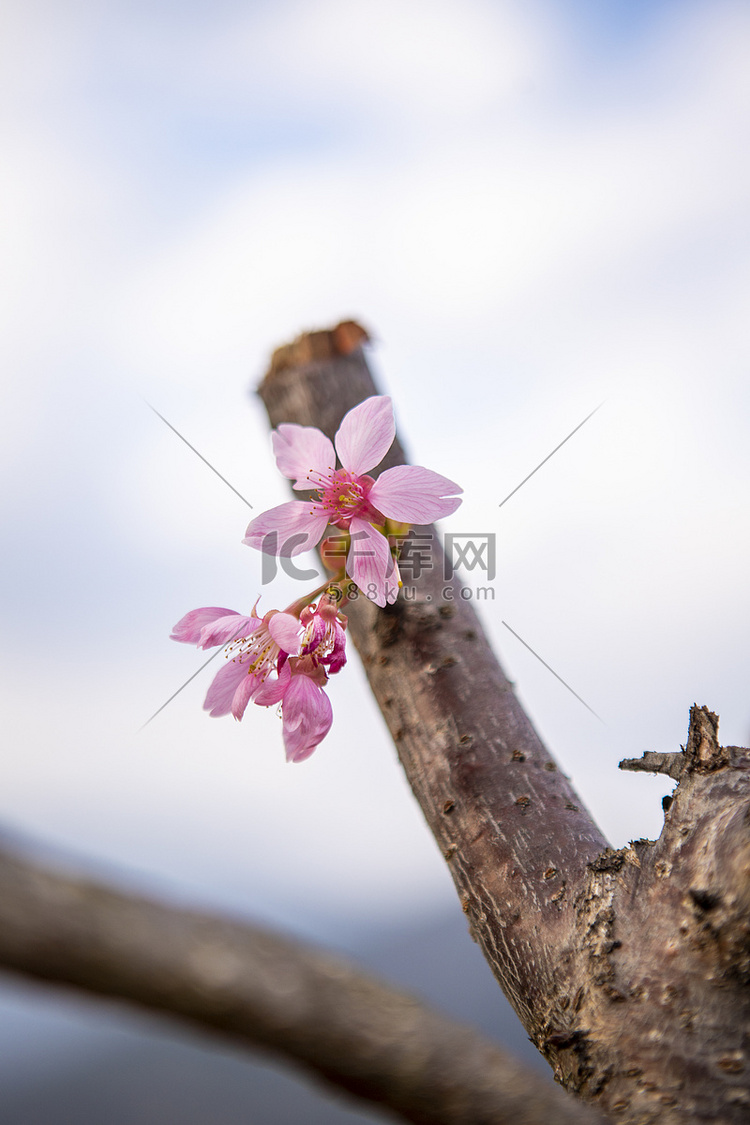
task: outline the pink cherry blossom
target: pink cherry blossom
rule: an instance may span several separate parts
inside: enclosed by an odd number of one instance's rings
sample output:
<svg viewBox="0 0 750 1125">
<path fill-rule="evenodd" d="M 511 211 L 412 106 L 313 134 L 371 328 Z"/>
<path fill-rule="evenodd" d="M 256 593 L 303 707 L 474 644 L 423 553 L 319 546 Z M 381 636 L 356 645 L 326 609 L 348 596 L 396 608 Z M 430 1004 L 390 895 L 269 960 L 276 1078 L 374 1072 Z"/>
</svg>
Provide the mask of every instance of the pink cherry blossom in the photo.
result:
<svg viewBox="0 0 750 1125">
<path fill-rule="evenodd" d="M 249 702 L 262 706 L 280 703 L 287 760 L 298 762 L 309 757 L 328 732 L 332 724 L 332 708 L 324 689 L 330 673 L 338 672 L 345 663 L 345 618 L 337 612 L 335 599 L 325 593 L 317 608 L 310 606 L 301 609 L 302 621 L 289 612 L 270 611 L 260 619 L 254 609 L 249 617 L 223 607 L 205 607 L 188 612 L 174 627 L 172 639 L 204 648 L 225 645 L 227 664 L 218 672 L 208 690 L 203 707 L 214 717 L 230 714 L 241 721 Z"/>
<path fill-rule="evenodd" d="M 316 490 L 317 500 L 286 502 L 256 517 L 248 526 L 244 543 L 267 553 L 291 557 L 316 546 L 329 523 L 351 533 L 351 543 L 347 559 L 347 572 L 358 587 L 380 607 L 397 600 L 399 582 L 389 543 L 380 530 L 387 519 L 408 523 L 427 523 L 453 513 L 461 503 L 459 486 L 445 477 L 419 466 L 400 466 L 386 470 L 375 480 L 367 474 L 384 458 L 396 435 L 391 399 L 387 396 L 373 396 L 346 413 L 333 443 L 317 428 L 283 423 L 271 436 L 279 470 L 292 481 L 295 490 Z M 336 453 L 342 466 L 336 469 Z"/>
<path fill-rule="evenodd" d="M 303 607 L 300 617 L 304 629 L 296 656 L 291 655 L 280 669 L 277 680 L 267 682 L 254 699 L 260 706 L 280 702 L 287 761 L 299 762 L 309 757 L 328 732 L 332 724 L 332 707 L 324 690 L 329 674 L 336 674 L 346 664 L 345 645 L 346 616 L 338 612 L 336 598 L 326 591 L 317 605 Z"/>
<path fill-rule="evenodd" d="M 289 658 L 282 668 L 276 681 L 266 683 L 254 701 L 262 706 L 280 702 L 283 725 L 283 734 L 287 761 L 301 762 L 310 756 L 330 730 L 333 719 L 331 703 L 324 690 L 328 678 L 322 665 L 311 655 Z"/>
<path fill-rule="evenodd" d="M 192 644 L 204 649 L 225 644 L 227 664 L 218 672 L 208 690 L 204 707 L 214 718 L 232 713 L 237 721 L 242 718 L 249 702 L 255 702 L 269 675 L 284 663 L 289 653 L 298 653 L 302 631 L 300 621 L 291 614 L 272 610 L 262 618 L 258 617 L 254 607 L 250 616 L 243 616 L 232 610 L 215 607 L 205 607 L 188 612 L 175 626 L 170 639 Z"/>
</svg>

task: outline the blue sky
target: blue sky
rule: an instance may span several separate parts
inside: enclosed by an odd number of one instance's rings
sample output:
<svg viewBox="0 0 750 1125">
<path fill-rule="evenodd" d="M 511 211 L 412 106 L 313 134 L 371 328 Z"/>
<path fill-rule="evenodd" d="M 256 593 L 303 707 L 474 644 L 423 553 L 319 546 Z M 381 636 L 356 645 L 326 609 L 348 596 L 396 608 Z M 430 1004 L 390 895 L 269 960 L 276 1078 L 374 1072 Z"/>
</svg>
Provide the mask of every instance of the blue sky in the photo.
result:
<svg viewBox="0 0 750 1125">
<path fill-rule="evenodd" d="M 374 331 L 373 365 L 395 402 L 413 458 L 464 484 L 465 505 L 444 529 L 498 535 L 496 599 L 482 615 L 529 712 L 615 843 L 660 831 L 662 780 L 618 775 L 619 757 L 678 748 L 693 701 L 719 710 L 726 742 L 750 740 L 746 669 L 748 259 L 750 18 L 745 3 L 283 2 L 272 4 L 9 4 L 3 17 L 4 133 L 1 431 L 5 745 L 0 816 L 9 826 L 161 889 L 273 918 L 323 936 L 405 908 L 428 911 L 451 900 L 449 882 L 405 785 L 356 663 L 334 686 L 335 729 L 307 765 L 285 766 L 277 717 L 258 709 L 241 724 L 210 720 L 199 708 L 208 681 L 194 683 L 140 736 L 136 729 L 198 665 L 200 657 L 166 639 L 175 620 L 196 604 L 250 607 L 258 593 L 260 562 L 240 543 L 248 513 L 144 406 L 149 399 L 260 508 L 283 501 L 262 411 L 250 394 L 272 347 L 303 330 L 356 314 Z M 606 405 L 501 512 L 498 502 L 601 400 Z M 505 619 L 606 719 L 600 725 L 502 627 Z M 297 593 L 279 582 L 278 605 Z"/>
</svg>

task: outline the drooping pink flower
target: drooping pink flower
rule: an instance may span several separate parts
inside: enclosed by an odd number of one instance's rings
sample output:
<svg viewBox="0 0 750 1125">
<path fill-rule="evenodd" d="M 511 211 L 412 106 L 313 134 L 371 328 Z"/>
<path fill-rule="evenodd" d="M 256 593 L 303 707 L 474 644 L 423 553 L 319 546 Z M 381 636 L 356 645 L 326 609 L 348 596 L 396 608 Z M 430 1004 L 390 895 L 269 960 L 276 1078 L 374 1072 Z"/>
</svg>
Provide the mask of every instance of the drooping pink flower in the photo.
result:
<svg viewBox="0 0 750 1125">
<path fill-rule="evenodd" d="M 335 598 L 324 594 L 317 608 L 304 607 L 301 621 L 291 613 L 272 610 L 260 619 L 254 609 L 249 617 L 224 608 L 205 607 L 188 612 L 174 627 L 172 639 L 204 648 L 225 645 L 227 664 L 217 673 L 208 690 L 203 707 L 214 717 L 230 714 L 241 721 L 249 702 L 262 706 L 280 703 L 287 761 L 301 761 L 309 757 L 328 732 L 332 724 L 332 707 L 324 691 L 329 672 L 336 673 L 345 663 L 345 618 L 337 612 Z"/>
<path fill-rule="evenodd" d="M 204 707 L 214 718 L 232 713 L 237 721 L 242 718 L 249 702 L 254 702 L 269 677 L 286 659 L 289 653 L 298 653 L 302 631 L 300 621 L 291 614 L 272 610 L 262 618 L 258 617 L 254 607 L 250 616 L 243 616 L 232 610 L 216 607 L 205 607 L 188 612 L 174 627 L 170 638 L 205 649 L 221 645 L 226 645 L 227 664 L 217 673 L 208 690 Z"/>
<path fill-rule="evenodd" d="M 255 702 L 262 706 L 280 702 L 283 725 L 283 735 L 287 761 L 300 762 L 309 757 L 328 733 L 333 721 L 332 706 L 324 690 L 328 678 L 324 668 L 313 655 L 290 657 L 279 673 L 278 679 L 265 685 L 257 695 Z"/>
<path fill-rule="evenodd" d="M 377 529 L 389 519 L 401 522 L 424 524 L 451 514 L 460 504 L 460 487 L 446 478 L 420 466 L 400 466 L 386 470 L 375 480 L 367 474 L 384 458 L 396 435 L 391 399 L 387 396 L 372 396 L 346 414 L 335 437 L 335 446 L 318 428 L 283 423 L 272 435 L 276 463 L 282 474 L 294 481 L 293 489 L 318 491 L 317 501 L 289 501 L 256 517 L 248 526 L 244 543 L 267 553 L 290 557 L 312 548 L 319 542 L 329 523 L 350 532 L 351 542 L 347 559 L 347 573 L 365 594 L 381 607 L 396 600 L 398 593 L 398 577 L 387 538 Z M 336 470 L 336 453 L 342 466 Z"/>
</svg>

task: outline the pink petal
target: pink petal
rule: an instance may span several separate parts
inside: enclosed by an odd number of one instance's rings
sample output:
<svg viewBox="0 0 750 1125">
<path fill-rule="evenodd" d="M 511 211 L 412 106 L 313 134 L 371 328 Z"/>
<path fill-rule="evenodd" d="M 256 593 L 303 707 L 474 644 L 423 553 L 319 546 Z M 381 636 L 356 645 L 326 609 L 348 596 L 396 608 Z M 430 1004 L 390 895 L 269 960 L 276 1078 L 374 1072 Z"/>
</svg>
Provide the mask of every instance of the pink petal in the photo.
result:
<svg viewBox="0 0 750 1125">
<path fill-rule="evenodd" d="M 332 442 L 318 428 L 294 424 L 281 424 L 272 435 L 272 443 L 278 469 L 283 475 L 295 481 L 293 489 L 316 489 L 320 486 L 317 477 L 327 476 L 335 469 L 336 457 Z M 312 473 L 312 481 L 308 475 Z"/>
<path fill-rule="evenodd" d="M 188 612 L 174 627 L 170 639 L 185 643 L 199 645 L 201 637 L 201 633 L 205 626 L 222 617 L 236 615 L 236 611 L 225 608 L 215 607 L 203 607 Z"/>
<path fill-rule="evenodd" d="M 337 453 L 344 468 L 356 475 L 367 473 L 379 463 L 388 451 L 395 437 L 395 424 L 391 400 L 389 396 L 373 396 L 349 411 L 343 420 L 334 440 Z"/>
<path fill-rule="evenodd" d="M 291 672 L 288 664 L 281 669 L 276 679 L 267 679 L 254 696 L 254 702 L 260 706 L 269 706 L 277 703 L 282 700 L 289 686 L 291 679 Z"/>
<path fill-rule="evenodd" d="M 347 562 L 347 572 L 365 596 L 381 607 L 394 602 L 398 595 L 398 575 L 387 539 L 378 531 L 365 521 L 355 517 L 351 520 L 350 529 L 352 539 Z"/>
<path fill-rule="evenodd" d="M 327 514 L 320 514 L 315 504 L 301 501 L 291 501 L 266 511 L 251 521 L 247 529 L 243 543 L 267 554 L 286 557 L 292 557 L 312 548 L 319 542 L 328 523 Z"/>
<path fill-rule="evenodd" d="M 409 523 L 425 524 L 448 515 L 457 509 L 461 502 L 454 494 L 464 491 L 457 484 L 430 470 L 417 466 L 397 466 L 382 473 L 373 486 L 367 500 L 388 518 Z"/>
<path fill-rule="evenodd" d="M 334 634 L 335 638 L 334 647 L 330 655 L 325 662 L 326 663 L 330 674 L 334 674 L 341 670 L 346 663 L 346 637 L 344 629 L 340 626 L 338 622 L 334 622 Z"/>
<path fill-rule="evenodd" d="M 263 681 L 255 673 L 247 673 L 240 682 L 233 696 L 231 706 L 231 712 L 236 720 L 241 720 L 248 704 L 257 694 L 260 689 L 263 685 Z"/>
<path fill-rule="evenodd" d="M 314 651 L 325 638 L 326 629 L 326 625 L 320 615 L 315 614 L 309 626 L 309 639 L 300 651 L 305 655 Z"/>
<path fill-rule="evenodd" d="M 292 679 L 283 701 L 282 707 L 284 739 L 287 760 L 297 762 L 301 761 L 309 757 L 329 731 L 333 721 L 332 706 L 324 690 L 305 674 L 296 674 Z"/>
<path fill-rule="evenodd" d="M 248 637 L 261 626 L 262 622 L 260 618 L 235 614 L 228 614 L 205 626 L 201 633 L 198 647 L 205 649 L 218 645 L 223 645 L 240 638 Z"/>
<path fill-rule="evenodd" d="M 299 652 L 301 635 L 301 625 L 299 620 L 291 614 L 280 612 L 272 615 L 268 621 L 268 629 L 272 638 L 284 653 L 295 655 Z"/>
<path fill-rule="evenodd" d="M 209 687 L 203 707 L 208 711 L 212 717 L 219 717 L 231 713 L 234 696 L 243 679 L 255 679 L 248 671 L 248 666 L 237 660 L 229 660 L 217 674 Z"/>
</svg>

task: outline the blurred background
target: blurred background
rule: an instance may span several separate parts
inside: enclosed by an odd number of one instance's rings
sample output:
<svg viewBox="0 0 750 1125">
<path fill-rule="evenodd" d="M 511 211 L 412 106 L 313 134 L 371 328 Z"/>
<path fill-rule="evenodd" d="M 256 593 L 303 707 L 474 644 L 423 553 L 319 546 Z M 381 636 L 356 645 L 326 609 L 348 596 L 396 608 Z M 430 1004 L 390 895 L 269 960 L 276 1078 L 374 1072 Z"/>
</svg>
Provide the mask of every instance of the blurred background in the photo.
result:
<svg viewBox="0 0 750 1125">
<path fill-rule="evenodd" d="M 303 331 L 357 316 L 375 337 L 369 356 L 382 389 L 392 395 L 410 458 L 462 483 L 466 500 L 443 530 L 496 535 L 498 572 L 478 610 L 530 715 L 615 846 L 659 832 L 669 779 L 618 774 L 619 758 L 680 748 L 694 701 L 719 713 L 724 744 L 750 742 L 746 661 L 750 380 L 750 10 L 743 0 L 186 0 L 7 0 L 1 18 L 3 171 L 0 185 L 2 405 L 0 420 L 3 740 L 0 809 L 4 840 L 37 855 L 169 899 L 256 919 L 351 954 L 535 1057 L 469 938 L 448 875 L 409 792 L 356 660 L 331 685 L 335 727 L 310 761 L 287 767 L 275 710 L 252 709 L 241 724 L 201 712 L 211 672 L 201 674 L 142 731 L 141 726 L 206 658 L 167 637 L 186 610 L 210 603 L 248 612 L 261 590 L 260 556 L 240 544 L 250 512 L 147 407 L 150 402 L 260 511 L 289 497 L 272 461 L 265 414 L 253 393 L 273 348 Z M 327 1121 L 370 1120 L 224 1048 L 138 1016 L 6 978 L 0 991 L 0 1116 L 10 1124 Z M 599 403 L 604 405 L 507 504 L 501 501 Z M 285 575 L 264 592 L 260 611 L 288 604 L 300 589 Z M 599 722 L 503 625 L 504 620 L 599 714 Z"/>
</svg>

